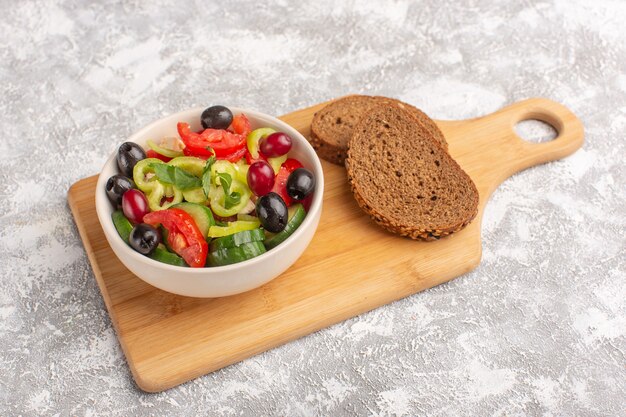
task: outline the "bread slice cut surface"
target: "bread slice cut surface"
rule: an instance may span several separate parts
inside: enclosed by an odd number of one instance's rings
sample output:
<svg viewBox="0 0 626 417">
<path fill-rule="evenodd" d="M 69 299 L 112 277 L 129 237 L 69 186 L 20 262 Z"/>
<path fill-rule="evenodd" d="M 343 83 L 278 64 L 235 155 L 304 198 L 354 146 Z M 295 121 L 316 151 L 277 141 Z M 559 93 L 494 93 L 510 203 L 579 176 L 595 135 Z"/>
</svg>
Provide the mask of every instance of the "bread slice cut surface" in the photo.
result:
<svg viewBox="0 0 626 417">
<path fill-rule="evenodd" d="M 479 194 L 472 180 L 429 133 L 412 115 L 397 107 L 379 106 L 371 111 L 355 125 L 345 163 L 350 184 L 356 200 L 362 209 L 377 223 L 391 232 L 414 239 L 434 240 L 458 231 L 465 227 L 477 214 Z"/>
</svg>

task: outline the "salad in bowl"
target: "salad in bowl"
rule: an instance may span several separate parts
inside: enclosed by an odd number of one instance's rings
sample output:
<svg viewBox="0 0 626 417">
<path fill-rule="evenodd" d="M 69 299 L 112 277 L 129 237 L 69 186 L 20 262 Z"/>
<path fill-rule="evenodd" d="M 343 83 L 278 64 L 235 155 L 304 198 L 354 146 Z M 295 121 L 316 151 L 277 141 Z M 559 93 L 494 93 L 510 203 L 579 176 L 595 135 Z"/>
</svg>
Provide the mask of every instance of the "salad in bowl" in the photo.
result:
<svg viewBox="0 0 626 417">
<path fill-rule="evenodd" d="M 279 274 L 296 260 L 309 243 L 319 220 L 323 179 L 320 163 L 306 139 L 294 129 L 279 120 L 256 112 L 216 105 L 203 110 L 195 109 L 157 121 L 121 144 L 105 166 L 99 179 L 96 199 L 97 212 L 109 243 L 122 262 L 139 277 L 158 287 L 178 294 L 206 297 L 228 295 L 254 288 Z M 254 262 L 258 264 L 253 276 L 232 278 L 234 270 Z M 298 245 L 289 245 L 290 241 L 298 239 L 298 235 L 304 236 Z M 185 275 L 194 276 L 189 283 L 182 285 Z M 197 284 L 198 276 L 205 276 L 205 283 Z M 264 257 L 270 264 L 262 266 Z M 283 256 L 270 256 L 283 251 Z"/>
</svg>

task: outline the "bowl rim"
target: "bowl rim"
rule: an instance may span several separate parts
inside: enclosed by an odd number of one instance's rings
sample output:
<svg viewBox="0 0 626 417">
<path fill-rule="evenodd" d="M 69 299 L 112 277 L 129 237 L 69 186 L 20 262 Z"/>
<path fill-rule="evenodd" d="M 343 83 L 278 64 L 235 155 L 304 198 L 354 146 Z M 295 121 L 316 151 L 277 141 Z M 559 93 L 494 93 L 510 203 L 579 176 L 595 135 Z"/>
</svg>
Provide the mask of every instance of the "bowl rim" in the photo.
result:
<svg viewBox="0 0 626 417">
<path fill-rule="evenodd" d="M 199 275 L 232 271 L 240 268 L 249 267 L 257 263 L 261 263 L 271 256 L 276 256 L 287 249 L 290 243 L 295 242 L 316 218 L 321 210 L 324 190 L 324 178 L 321 162 L 315 151 L 307 139 L 295 128 L 283 121 L 273 116 L 254 110 L 232 106 L 226 106 L 235 114 L 243 113 L 256 121 L 280 127 L 281 131 L 288 130 L 295 141 L 301 141 L 305 150 L 313 156 L 313 171 L 316 181 L 315 194 L 308 212 L 303 222 L 295 232 L 277 246 L 254 258 L 234 264 L 221 266 L 192 268 L 172 265 L 152 259 L 133 250 L 126 242 L 119 241 L 124 244 L 122 250 L 127 252 L 130 257 L 139 262 L 144 262 L 154 267 L 161 268 L 172 272 Z M 112 205 L 103 189 L 108 178 L 103 177 L 102 172 L 114 162 L 118 147 L 108 158 L 100 171 L 96 187 L 95 203 L 97 216 L 107 238 L 111 236 L 115 239 L 121 239 L 114 226 L 110 216 L 105 215 L 103 205 Z M 176 119 L 188 119 L 190 115 L 195 114 L 200 115 L 205 107 L 196 107 L 171 114 L 155 120 L 129 136 L 126 141 L 136 143 L 151 129 L 160 124 L 170 122 Z M 146 139 L 139 143 L 143 148 Z M 118 209 L 113 207 L 113 211 Z"/>
</svg>

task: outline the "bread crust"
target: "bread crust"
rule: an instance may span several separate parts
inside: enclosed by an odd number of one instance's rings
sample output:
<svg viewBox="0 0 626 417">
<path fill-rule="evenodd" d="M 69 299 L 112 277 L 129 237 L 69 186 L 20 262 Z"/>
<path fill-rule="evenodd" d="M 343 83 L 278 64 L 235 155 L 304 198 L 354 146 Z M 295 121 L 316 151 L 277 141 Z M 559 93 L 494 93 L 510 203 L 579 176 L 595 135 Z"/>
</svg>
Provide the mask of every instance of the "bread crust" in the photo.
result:
<svg viewBox="0 0 626 417">
<path fill-rule="evenodd" d="M 361 120 L 358 126 L 354 130 L 345 162 L 348 178 L 352 192 L 358 204 L 370 217 L 376 223 L 390 232 L 416 240 L 433 241 L 460 231 L 474 219 L 478 212 L 479 194 L 475 185 L 471 179 L 453 159 L 447 154 L 447 150 L 441 147 L 440 143 L 432 138 L 428 131 L 419 123 L 414 115 L 404 110 L 385 108 L 381 106 L 369 116 Z M 372 120 L 381 115 L 388 115 L 390 111 L 403 113 L 403 123 L 413 123 L 412 127 L 421 138 L 429 140 L 429 145 L 435 146 L 435 151 L 443 157 L 448 159 L 444 162 L 449 165 L 449 175 L 456 175 L 468 187 L 467 192 L 468 199 L 464 202 L 471 208 L 466 214 L 455 222 L 438 224 L 437 227 L 416 227 L 411 225 L 415 219 L 395 220 L 385 210 L 390 211 L 392 207 L 385 207 L 381 210 L 376 209 L 368 200 L 367 195 L 375 194 L 377 190 L 366 190 L 369 184 L 361 184 L 355 174 L 360 164 L 369 163 L 356 155 L 355 146 L 362 140 L 360 132 L 367 131 L 366 135 L 372 135 L 370 131 Z"/>
<path fill-rule="evenodd" d="M 311 132 L 310 134 L 309 141 L 312 146 L 320 158 L 337 165 L 343 165 L 347 155 L 347 149 L 343 149 L 336 146 L 331 145 L 319 138 L 319 137 L 315 132 L 313 128 L 311 128 Z"/>
<path fill-rule="evenodd" d="M 337 126 L 333 126 L 333 120 L 338 121 L 337 125 L 341 124 L 341 117 L 329 117 L 333 112 L 344 114 L 360 115 L 359 119 L 367 114 L 369 110 L 382 104 L 396 106 L 412 114 L 420 125 L 427 130 L 440 145 L 447 149 L 447 143 L 443 134 L 432 119 L 415 107 L 396 99 L 379 96 L 351 95 L 336 100 L 314 114 L 311 126 L 309 141 L 320 157 L 334 164 L 343 165 L 347 156 L 348 144 L 352 129 L 342 126 L 338 130 Z M 346 108 L 351 108 L 349 112 L 342 112 Z"/>
</svg>

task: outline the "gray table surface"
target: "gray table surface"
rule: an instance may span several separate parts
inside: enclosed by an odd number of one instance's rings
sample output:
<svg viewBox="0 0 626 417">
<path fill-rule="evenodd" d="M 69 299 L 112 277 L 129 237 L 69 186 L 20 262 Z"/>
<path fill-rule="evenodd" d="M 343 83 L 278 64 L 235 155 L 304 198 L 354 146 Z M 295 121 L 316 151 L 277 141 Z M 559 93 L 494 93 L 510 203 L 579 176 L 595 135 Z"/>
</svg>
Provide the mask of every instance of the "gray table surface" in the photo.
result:
<svg viewBox="0 0 626 417">
<path fill-rule="evenodd" d="M 506 1 L 340 2 L 325 0 L 299 4 L 283 1 L 269 8 L 253 0 L 207 4 L 197 1 L 122 2 L 107 5 L 76 1 L 4 1 L 0 1 L 0 199 L 0 415 L 423 415 L 594 415 L 626 415 L 626 145 L 626 3 L 622 1 Z M 219 103 L 243 106 L 278 115 L 337 96 L 357 92 L 394 96 L 419 106 L 435 118 L 459 119 L 478 116 L 527 97 L 542 96 L 562 102 L 582 119 L 586 128 L 586 145 L 570 158 L 527 170 L 502 184 L 488 203 L 482 228 L 484 249 L 482 264 L 475 271 L 451 282 L 381 308 L 157 395 L 139 392 L 131 378 L 65 199 L 70 184 L 98 172 L 106 157 L 133 131 L 161 116 L 189 107 Z M 549 131 L 532 125 L 522 133 L 542 137 Z"/>
</svg>

